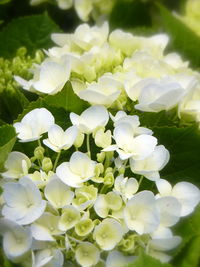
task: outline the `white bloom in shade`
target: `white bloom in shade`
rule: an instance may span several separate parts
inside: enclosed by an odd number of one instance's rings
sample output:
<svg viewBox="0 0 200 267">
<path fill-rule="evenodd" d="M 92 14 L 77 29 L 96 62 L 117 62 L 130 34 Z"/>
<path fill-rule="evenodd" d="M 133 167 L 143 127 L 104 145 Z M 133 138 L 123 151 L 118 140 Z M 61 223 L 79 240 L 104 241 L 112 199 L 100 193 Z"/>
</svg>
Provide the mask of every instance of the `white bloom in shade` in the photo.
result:
<svg viewBox="0 0 200 267">
<path fill-rule="evenodd" d="M 65 131 L 59 126 L 55 124 L 51 126 L 48 131 L 48 139 L 44 139 L 43 142 L 43 143 L 51 149 L 56 152 L 60 152 L 62 149 L 66 150 L 70 148 L 74 143 L 78 134 L 78 130 L 76 126 L 72 126 L 70 127 Z"/>
<path fill-rule="evenodd" d="M 136 136 L 142 134 L 147 134 L 151 135 L 153 134 L 152 130 L 149 129 L 144 127 L 139 127 L 140 123 L 139 118 L 137 115 L 127 115 L 126 112 L 122 111 L 118 111 L 114 117 L 110 112 L 110 116 L 114 123 L 114 125 L 115 127 L 122 123 L 128 123 L 132 127 L 134 136 Z"/>
<path fill-rule="evenodd" d="M 91 13 L 93 7 L 92 4 L 92 0 L 75 0 L 74 5 L 75 5 L 75 9 L 80 19 L 84 21 L 88 21 L 90 13 Z"/>
<path fill-rule="evenodd" d="M 97 264 L 100 258 L 100 252 L 98 248 L 94 245 L 88 242 L 84 242 L 80 244 L 79 244 L 76 249 L 75 254 L 75 258 L 78 263 L 83 267 L 89 267 L 93 266 Z"/>
<path fill-rule="evenodd" d="M 109 146 L 109 144 L 110 146 L 112 141 L 111 136 L 111 131 L 109 130 L 108 129 L 105 133 L 103 129 L 99 129 L 95 134 L 95 144 L 99 147 L 105 148 Z"/>
<path fill-rule="evenodd" d="M 161 179 L 155 182 L 159 192 L 159 196 L 172 196 L 174 197 L 180 202 L 181 206 L 181 212 L 180 216 L 186 216 L 193 212 L 193 211 L 200 201 L 200 190 L 194 185 L 188 182 L 181 182 L 177 183 L 173 188 L 169 182 L 163 179 Z"/>
<path fill-rule="evenodd" d="M 58 226 L 60 230 L 65 231 L 66 231 L 72 228 L 79 222 L 81 217 L 80 214 L 79 210 L 73 206 L 71 205 L 67 205 L 69 206 L 65 206 L 65 209 L 64 207 L 63 212 L 59 221 L 59 225 Z"/>
<path fill-rule="evenodd" d="M 142 111 L 153 112 L 158 112 L 162 110 L 169 110 L 175 107 L 182 98 L 183 98 L 185 91 L 181 85 L 179 83 L 169 79 L 163 79 L 159 81 L 155 79 L 149 78 L 150 79 L 143 80 L 140 82 L 140 86 L 141 90 L 138 99 L 138 104 L 135 105 L 135 108 Z"/>
<path fill-rule="evenodd" d="M 95 106 L 89 107 L 89 108 L 82 112 L 82 113 L 80 116 L 72 112 L 71 114 L 70 112 L 70 117 L 72 124 L 77 126 L 81 132 L 88 134 L 92 133 L 93 132 L 99 128 L 102 127 L 106 126 L 106 123 L 107 125 L 109 119 L 109 115 L 107 110 L 106 108 L 102 106 L 97 105 Z"/>
<path fill-rule="evenodd" d="M 118 175 L 120 176 L 116 177 L 114 185 L 114 190 L 119 193 L 120 193 L 124 200 L 129 199 L 138 191 L 139 185 L 136 179 L 134 178 L 128 178 L 127 176 L 125 179 L 123 175 Z"/>
<path fill-rule="evenodd" d="M 149 156 L 142 160 L 136 160 L 130 159 L 130 165 L 132 172 L 145 176 L 148 179 L 154 181 L 159 179 L 160 177 L 159 171 L 164 168 L 164 166 L 168 163 L 170 155 L 169 156 L 169 151 L 162 145 L 158 145 L 160 146 L 156 146 L 155 149 Z"/>
<path fill-rule="evenodd" d="M 161 251 L 167 251 L 172 249 L 176 247 L 180 244 L 181 240 L 182 239 L 178 236 L 174 236 L 169 228 L 162 227 L 160 226 L 156 231 L 151 234 L 152 239 L 149 242 L 150 247 L 156 250 Z"/>
<path fill-rule="evenodd" d="M 53 116 L 47 109 L 43 108 L 38 108 L 31 111 L 25 115 L 21 121 L 21 122 L 14 123 L 14 125 L 15 129 L 18 134 L 18 138 L 20 139 L 20 142 L 28 142 L 40 139 L 42 134 L 48 131 L 51 125 L 55 124 L 55 120 Z"/>
<path fill-rule="evenodd" d="M 133 129 L 129 123 L 120 123 L 114 130 L 114 138 L 116 142 L 116 145 L 113 145 L 106 148 L 102 151 L 110 151 L 115 150 L 118 152 L 120 159 L 124 160 L 130 158 L 132 158 L 136 160 L 141 160 L 149 156 L 154 150 L 157 144 L 157 139 L 154 137 L 146 134 L 142 134 L 138 136 L 134 137 L 134 133 Z"/>
<path fill-rule="evenodd" d="M 178 198 L 176 198 L 172 196 L 165 196 L 167 197 L 163 197 L 159 198 L 156 200 L 157 206 L 160 212 L 160 225 L 164 226 L 165 227 L 170 227 L 176 224 L 179 220 L 181 213 L 181 205 L 177 199 Z"/>
<path fill-rule="evenodd" d="M 56 170 L 57 175 L 62 181 L 63 182 L 69 186 L 74 187 L 80 187 L 84 184 L 82 183 L 90 179 L 95 176 L 95 167 L 96 163 L 90 159 L 87 155 L 81 152 L 74 152 L 71 157 L 69 162 L 65 162 L 58 166 Z"/>
<path fill-rule="evenodd" d="M 135 256 L 125 256 L 121 253 L 118 251 L 111 251 L 113 252 L 109 252 L 109 253 L 106 260 L 106 267 L 120 267 L 128 265 L 128 264 L 133 262 L 136 258 Z"/>
<path fill-rule="evenodd" d="M 33 87 L 39 92 L 40 92 L 48 94 L 55 94 L 60 91 L 61 91 L 65 84 L 69 79 L 70 73 L 71 70 L 69 61 L 64 60 L 64 62 L 63 63 L 59 63 L 52 61 L 45 61 L 41 64 L 40 69 L 39 80 L 33 83 Z"/>
<path fill-rule="evenodd" d="M 120 90 L 122 86 L 122 84 L 113 78 L 105 75 L 98 79 L 98 82 L 94 82 L 90 84 L 89 85 L 85 90 L 83 90 L 79 93 L 79 97 L 84 100 L 87 101 L 92 104 L 96 104 L 100 105 L 111 106 L 113 102 L 117 99 L 120 94 Z"/>
<path fill-rule="evenodd" d="M 111 250 L 119 243 L 122 238 L 123 234 L 123 229 L 120 223 L 113 219 L 107 218 L 108 219 L 104 219 L 100 224 L 96 226 L 93 233 L 93 237 L 99 246 L 104 250 Z"/>
<path fill-rule="evenodd" d="M 31 249 L 32 241 L 32 236 L 30 231 L 27 227 L 26 229 L 23 227 L 12 221 L 5 219 L 1 219 L 0 222 L 0 234 L 3 235 L 3 245 L 4 253 L 6 254 L 7 258 L 13 261 L 17 262 L 22 259 L 23 256 Z"/>
<path fill-rule="evenodd" d="M 122 200 L 120 196 L 116 193 L 112 191 L 111 191 L 105 195 L 101 194 L 99 194 L 94 204 L 94 209 L 98 216 L 104 218 L 108 216 L 109 210 L 116 211 L 120 210 L 122 206 Z"/>
<path fill-rule="evenodd" d="M 40 171 L 36 171 L 33 173 L 26 175 L 26 177 L 30 178 L 37 186 L 39 188 L 43 188 L 53 176 L 55 174 L 51 171 L 49 171 L 48 174 L 45 172 L 41 170 Z"/>
<path fill-rule="evenodd" d="M 67 205 L 71 204 L 74 194 L 70 189 L 70 187 L 63 183 L 56 175 L 54 178 L 50 180 L 48 184 L 46 186 L 44 192 L 46 199 L 50 202 L 53 207 L 57 209 L 62 208 L 66 205 Z"/>
<path fill-rule="evenodd" d="M 148 191 L 141 191 L 135 195 L 126 203 L 126 207 L 124 209 L 124 218 L 127 225 L 130 230 L 135 230 L 138 234 L 142 235 L 140 234 L 150 233 L 156 230 L 159 225 L 160 221 L 159 215 L 159 211 L 156 205 L 156 201 L 154 196 L 152 192 Z"/>
<path fill-rule="evenodd" d="M 36 186 L 29 178 L 23 177 L 17 183 L 11 182 L 4 185 L 3 197 L 5 201 L 5 204 L 2 210 L 2 213 L 5 218 L 12 220 L 19 224 L 25 225 L 33 222 L 39 218 L 43 213 L 45 209 L 46 205 L 46 201 L 42 199 L 41 194 L 39 190 Z"/>
<path fill-rule="evenodd" d="M 14 151 L 10 153 L 4 165 L 7 170 L 7 171 L 1 174 L 4 178 L 12 178 L 17 179 L 15 178 L 20 178 L 28 174 L 28 171 L 31 166 L 31 162 L 29 158 L 24 154 L 20 152 Z"/>
<path fill-rule="evenodd" d="M 58 2 L 58 7 L 65 10 L 66 9 L 67 9 L 71 8 L 73 4 L 73 0 L 56 0 L 57 4 Z"/>
<path fill-rule="evenodd" d="M 62 267 L 64 262 L 64 258 L 62 253 L 59 249 L 55 249 L 51 248 L 53 249 L 48 249 L 38 250 L 34 255 L 34 263 L 33 267 L 43 267 L 41 266 L 50 267 Z"/>
<path fill-rule="evenodd" d="M 31 229 L 32 235 L 36 240 L 47 241 L 55 241 L 54 237 L 52 236 L 62 234 L 62 230 L 61 232 L 58 228 L 58 224 L 60 219 L 60 217 L 47 212 L 44 212 L 42 216 L 32 224 L 31 225 Z"/>
<path fill-rule="evenodd" d="M 109 23 L 105 22 L 100 27 L 96 26 L 91 27 L 87 24 L 82 24 L 76 28 L 74 34 L 63 34 L 59 33 L 50 35 L 52 39 L 58 46 L 63 46 L 67 44 L 70 46 L 74 45 L 74 44 L 80 48 L 87 51 L 88 50 L 95 46 L 101 46 L 106 42 L 108 35 L 109 30 L 108 28 L 108 24 Z"/>
</svg>

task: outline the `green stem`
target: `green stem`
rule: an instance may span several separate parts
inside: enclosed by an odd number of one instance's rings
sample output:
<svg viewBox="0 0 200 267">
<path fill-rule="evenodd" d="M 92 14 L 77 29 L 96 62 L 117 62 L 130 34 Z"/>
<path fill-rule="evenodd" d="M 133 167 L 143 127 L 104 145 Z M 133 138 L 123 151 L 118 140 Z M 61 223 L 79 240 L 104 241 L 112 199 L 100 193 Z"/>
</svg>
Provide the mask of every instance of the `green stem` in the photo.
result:
<svg viewBox="0 0 200 267">
<path fill-rule="evenodd" d="M 54 172 L 57 166 L 57 164 L 61 154 L 61 150 L 57 155 L 57 156 L 54 163 L 53 172 Z"/>
<path fill-rule="evenodd" d="M 90 144 L 90 134 L 87 134 L 86 142 L 87 146 L 87 152 L 89 157 L 91 157 Z"/>
<path fill-rule="evenodd" d="M 41 146 L 42 146 L 40 139 L 38 139 L 38 145 Z"/>
<path fill-rule="evenodd" d="M 144 176 L 141 176 L 139 181 L 138 184 L 140 186 L 143 180 Z"/>
</svg>

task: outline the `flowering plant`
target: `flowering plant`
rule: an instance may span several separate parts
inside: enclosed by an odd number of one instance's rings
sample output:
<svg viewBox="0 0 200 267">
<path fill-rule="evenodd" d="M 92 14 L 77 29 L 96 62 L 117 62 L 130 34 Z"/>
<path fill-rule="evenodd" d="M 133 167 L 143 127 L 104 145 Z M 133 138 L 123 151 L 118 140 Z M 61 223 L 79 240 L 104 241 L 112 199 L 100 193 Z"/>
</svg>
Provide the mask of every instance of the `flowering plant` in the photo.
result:
<svg viewBox="0 0 200 267">
<path fill-rule="evenodd" d="M 20 48 L 12 61 L 2 59 L 0 63 L 3 67 L 1 90 L 7 98 L 9 90 L 21 105 L 21 112 L 11 125 L 7 125 L 2 121 L 0 146 L 1 188 L 0 206 L 1 210 L 0 229 L 3 251 L 6 259 L 21 266 L 58 266 L 109 267 L 142 266 L 146 260 L 150 266 L 174 266 L 167 263 L 176 261 L 185 246 L 198 236 L 196 227 L 199 216 L 200 191 L 198 185 L 200 137 L 199 133 L 200 111 L 200 75 L 178 53 L 165 51 L 170 38 L 167 34 L 154 34 L 148 37 L 133 34 L 120 29 L 110 30 L 108 21 L 93 26 L 84 23 L 78 26 L 73 33 L 51 33 L 51 40 L 57 45 L 44 47 L 44 55 L 40 50 L 30 56 L 26 56 L 26 49 Z M 192 228 L 187 228 L 189 219 Z"/>
</svg>

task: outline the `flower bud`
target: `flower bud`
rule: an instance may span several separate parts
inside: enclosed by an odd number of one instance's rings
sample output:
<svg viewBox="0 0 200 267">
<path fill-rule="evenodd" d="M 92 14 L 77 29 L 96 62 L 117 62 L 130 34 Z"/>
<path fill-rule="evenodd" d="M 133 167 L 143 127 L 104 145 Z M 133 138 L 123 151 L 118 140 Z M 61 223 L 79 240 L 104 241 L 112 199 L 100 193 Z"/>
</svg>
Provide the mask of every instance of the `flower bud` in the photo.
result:
<svg viewBox="0 0 200 267">
<path fill-rule="evenodd" d="M 42 160 L 42 169 L 47 172 L 51 170 L 53 167 L 53 165 L 51 159 L 47 157 L 43 157 L 45 158 Z"/>
<path fill-rule="evenodd" d="M 44 157 L 44 153 L 45 149 L 41 146 L 37 146 L 39 147 L 36 147 L 34 151 L 34 156 L 37 158 L 35 159 L 42 160 Z"/>
<path fill-rule="evenodd" d="M 104 161 L 105 157 L 105 152 L 100 152 L 102 153 L 97 153 L 97 161 L 101 163 Z"/>
<path fill-rule="evenodd" d="M 100 174 L 103 173 L 104 169 L 104 167 L 102 163 L 97 163 L 95 167 L 95 176 L 98 177 L 99 177 Z"/>
<path fill-rule="evenodd" d="M 81 147 L 83 143 L 84 139 L 84 134 L 83 133 L 79 132 L 74 143 L 74 146 L 77 148 Z"/>
<path fill-rule="evenodd" d="M 109 172 L 105 175 L 104 180 L 104 184 L 108 186 L 109 187 L 111 187 L 114 183 L 114 176 L 112 172 Z"/>
</svg>

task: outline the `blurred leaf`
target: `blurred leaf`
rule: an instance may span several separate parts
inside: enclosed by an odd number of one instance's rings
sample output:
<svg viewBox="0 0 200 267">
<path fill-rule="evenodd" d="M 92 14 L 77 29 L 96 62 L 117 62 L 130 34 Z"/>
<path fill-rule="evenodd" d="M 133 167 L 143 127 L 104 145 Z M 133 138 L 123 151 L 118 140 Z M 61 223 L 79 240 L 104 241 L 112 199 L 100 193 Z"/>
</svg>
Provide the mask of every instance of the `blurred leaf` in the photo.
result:
<svg viewBox="0 0 200 267">
<path fill-rule="evenodd" d="M 13 0 L 0 0 L 0 5 L 8 3 L 12 1 Z"/>
<path fill-rule="evenodd" d="M 49 48 L 52 44 L 52 42 L 50 38 L 50 34 L 54 32 L 59 32 L 60 30 L 58 27 L 51 19 L 46 13 L 42 15 L 36 15 L 27 17 L 19 18 L 14 20 L 3 29 L 0 33 L 0 56 L 7 57 L 5 58 L 10 58 L 14 56 L 16 51 L 19 47 L 24 46 L 27 48 L 28 52 L 33 54 L 36 50 L 41 49 Z"/>
<path fill-rule="evenodd" d="M 132 263 L 126 266 L 127 267 L 171 267 L 171 265 L 167 263 L 162 263 L 158 260 L 144 253 L 141 253 L 136 260 Z"/>
<path fill-rule="evenodd" d="M 28 104 L 29 102 L 22 92 L 19 91 L 21 90 L 7 90 L 6 87 L 4 91 L 0 92 L 0 118 L 4 121 L 8 123 L 10 123 L 15 119 L 17 118 L 18 114 L 20 114 L 23 110 Z"/>
<path fill-rule="evenodd" d="M 64 108 L 66 111 L 71 112 L 80 113 L 89 106 L 89 104 L 83 100 L 78 97 L 74 92 L 73 90 L 70 82 L 67 82 L 63 89 L 55 95 L 49 96 L 44 97 L 44 102 L 48 105 L 59 108 Z"/>
<path fill-rule="evenodd" d="M 195 212 L 189 217 L 184 218 L 180 223 L 178 223 L 174 230 L 175 233 L 183 238 L 183 240 L 179 248 L 178 249 L 178 254 L 177 251 L 175 257 L 173 261 L 174 266 L 179 267 L 188 267 L 192 266 L 195 267 L 199 266 L 200 260 L 199 247 L 200 249 L 200 229 L 199 225 L 200 217 L 200 206 L 198 206 Z"/>
<path fill-rule="evenodd" d="M 200 185 L 200 167 L 199 169 L 200 163 L 200 132 L 197 125 L 181 128 L 164 126 L 162 127 L 152 127 L 154 134 L 158 139 L 159 144 L 163 145 L 169 150 L 170 154 L 170 161 L 166 166 L 161 172 L 161 177 L 166 179 L 173 183 L 173 184 L 179 181 L 186 181 L 191 182 L 197 185 Z"/>
<path fill-rule="evenodd" d="M 160 5 L 158 5 L 160 12 L 161 16 L 161 21 L 163 25 L 164 29 L 169 35 L 171 38 L 171 47 L 172 49 L 180 52 L 185 58 L 185 59 L 190 60 L 191 63 L 193 67 L 200 67 L 200 55 L 199 51 L 200 43 L 200 38 L 191 30 L 179 19 L 164 7 Z"/>
<path fill-rule="evenodd" d="M 0 170 L 2 170 L 5 162 L 15 143 L 16 139 L 16 135 L 14 127 L 10 125 L 4 125 L 0 127 L 0 162 Z"/>
<path fill-rule="evenodd" d="M 116 1 L 116 4 L 113 9 L 110 15 L 109 22 L 110 26 L 112 29 L 119 28 L 124 28 L 126 29 L 141 26 L 150 26 L 151 24 L 151 19 L 149 9 L 149 4 L 141 1 Z"/>
</svg>

